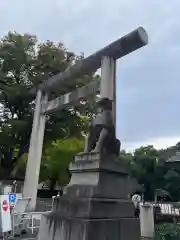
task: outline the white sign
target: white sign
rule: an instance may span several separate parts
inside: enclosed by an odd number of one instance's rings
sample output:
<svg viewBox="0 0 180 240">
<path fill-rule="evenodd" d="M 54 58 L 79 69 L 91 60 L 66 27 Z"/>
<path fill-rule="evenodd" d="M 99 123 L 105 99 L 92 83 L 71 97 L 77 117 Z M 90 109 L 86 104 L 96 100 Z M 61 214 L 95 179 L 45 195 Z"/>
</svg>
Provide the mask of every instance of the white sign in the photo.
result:
<svg viewBox="0 0 180 240">
<path fill-rule="evenodd" d="M 132 201 L 135 207 L 137 207 L 141 200 L 141 196 L 137 194 L 136 194 L 132 196 Z"/>
<path fill-rule="evenodd" d="M 1 223 L 0 221 L 1 232 L 7 232 L 12 230 L 11 221 L 10 209 L 9 202 L 9 195 L 0 195 L 0 217 Z"/>
</svg>

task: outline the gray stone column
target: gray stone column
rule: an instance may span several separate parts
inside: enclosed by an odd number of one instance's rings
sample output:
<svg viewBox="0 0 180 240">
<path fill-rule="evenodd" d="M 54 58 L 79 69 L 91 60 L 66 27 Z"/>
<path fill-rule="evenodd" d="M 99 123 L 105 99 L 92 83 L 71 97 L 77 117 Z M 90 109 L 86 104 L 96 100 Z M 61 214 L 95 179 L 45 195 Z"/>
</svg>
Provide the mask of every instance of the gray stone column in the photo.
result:
<svg viewBox="0 0 180 240">
<path fill-rule="evenodd" d="M 36 203 L 37 193 L 39 178 L 40 167 L 41 163 L 41 159 L 43 144 L 44 135 L 45 123 L 46 116 L 43 114 L 41 114 L 41 110 L 42 104 L 46 103 L 48 98 L 46 94 L 43 97 L 42 91 L 38 90 L 36 98 L 36 102 L 34 114 L 33 124 L 30 142 L 30 146 L 29 151 L 25 178 L 23 192 L 23 197 L 31 197 L 31 200 L 29 208 L 30 212 L 35 210 Z"/>
<path fill-rule="evenodd" d="M 154 209 L 153 204 L 147 203 L 140 205 L 140 221 L 141 237 L 145 238 L 143 239 L 148 239 L 150 240 L 154 238 L 155 229 L 154 226 Z"/>
<path fill-rule="evenodd" d="M 100 97 L 103 98 L 108 98 L 113 101 L 113 110 L 112 112 L 114 121 L 114 125 L 116 128 L 116 60 L 112 59 L 114 58 L 107 57 L 103 57 L 101 63 L 101 80 L 100 93 Z"/>
</svg>

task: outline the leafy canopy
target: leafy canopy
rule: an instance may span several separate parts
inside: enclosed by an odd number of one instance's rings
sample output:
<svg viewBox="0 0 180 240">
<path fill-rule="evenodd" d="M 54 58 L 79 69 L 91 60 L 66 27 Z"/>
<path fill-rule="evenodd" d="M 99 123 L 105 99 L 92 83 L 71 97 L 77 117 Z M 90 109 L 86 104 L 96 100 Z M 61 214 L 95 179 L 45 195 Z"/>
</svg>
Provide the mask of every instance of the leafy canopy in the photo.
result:
<svg viewBox="0 0 180 240">
<path fill-rule="evenodd" d="M 6 170 L 10 172 L 16 163 L 28 150 L 30 137 L 32 126 L 32 119 L 34 107 L 34 102 L 28 94 L 28 90 L 32 87 L 47 79 L 47 78 L 65 70 L 65 69 L 83 58 L 83 55 L 77 56 L 72 52 L 68 51 L 62 43 L 58 43 L 56 44 L 50 41 L 43 43 L 38 43 L 37 37 L 33 35 L 27 34 L 22 35 L 15 32 L 9 32 L 7 36 L 3 37 L 0 42 L 0 159 L 3 170 L 1 173 L 1 177 L 3 177 L 3 173 L 7 174 Z M 81 131 L 85 129 L 87 125 L 87 121 L 80 116 L 83 114 L 87 114 L 93 107 L 94 98 L 92 98 L 92 104 L 81 105 L 76 108 L 70 110 L 64 110 L 54 116 L 50 116 L 49 120 L 47 121 L 45 135 L 45 145 L 57 139 L 63 139 L 81 135 Z M 84 80 L 89 81 L 96 77 L 93 73 L 88 76 L 76 80 L 73 87 L 81 86 Z M 71 88 L 65 89 L 61 88 L 53 92 L 50 98 L 58 96 L 61 93 L 72 90 Z"/>
</svg>

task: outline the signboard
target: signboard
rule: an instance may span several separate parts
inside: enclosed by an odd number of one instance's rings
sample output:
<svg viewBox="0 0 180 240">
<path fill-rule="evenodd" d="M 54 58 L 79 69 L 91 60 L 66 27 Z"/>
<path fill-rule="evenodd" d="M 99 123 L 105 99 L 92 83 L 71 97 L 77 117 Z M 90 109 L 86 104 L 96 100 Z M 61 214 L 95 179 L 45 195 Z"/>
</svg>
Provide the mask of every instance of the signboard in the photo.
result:
<svg viewBox="0 0 180 240">
<path fill-rule="evenodd" d="M 16 203 L 16 194 L 9 194 L 9 202 L 10 208 L 13 208 Z"/>
<path fill-rule="evenodd" d="M 9 204 L 9 195 L 0 195 L 0 218 L 1 222 L 0 220 L 1 233 L 7 232 L 12 230 L 11 223 L 10 207 Z"/>
<path fill-rule="evenodd" d="M 18 200 L 18 199 L 22 199 L 22 194 L 20 193 L 10 193 L 9 196 L 9 203 L 10 209 L 13 209 L 16 204 Z"/>
<path fill-rule="evenodd" d="M 7 212 L 8 210 L 9 205 L 8 207 L 8 201 L 6 200 L 5 199 L 2 203 L 2 208 L 4 212 Z"/>
<path fill-rule="evenodd" d="M 141 196 L 137 194 L 136 194 L 132 196 L 132 201 L 135 207 L 139 206 L 138 205 L 141 201 Z"/>
<path fill-rule="evenodd" d="M 135 202 L 140 202 L 141 200 L 141 196 L 137 194 L 136 194 L 132 196 L 132 201 Z"/>
</svg>

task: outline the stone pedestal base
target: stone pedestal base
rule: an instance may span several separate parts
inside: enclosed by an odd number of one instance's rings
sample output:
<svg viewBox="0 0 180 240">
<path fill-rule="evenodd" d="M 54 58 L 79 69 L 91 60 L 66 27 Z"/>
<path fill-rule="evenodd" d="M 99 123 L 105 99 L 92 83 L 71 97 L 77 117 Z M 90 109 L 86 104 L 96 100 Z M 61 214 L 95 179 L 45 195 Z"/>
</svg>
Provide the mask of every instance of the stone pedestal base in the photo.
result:
<svg viewBox="0 0 180 240">
<path fill-rule="evenodd" d="M 56 199 L 53 212 L 43 216 L 39 233 L 38 240 L 140 240 L 140 226 L 139 219 L 134 219 L 134 206 L 132 202 L 128 197 L 128 174 L 121 162 L 113 157 L 115 156 L 107 156 L 101 157 L 97 154 L 93 153 L 94 154 L 85 154 L 77 155 L 74 162 L 70 167 L 72 175 L 70 183 L 66 188 L 62 197 Z"/>
<path fill-rule="evenodd" d="M 41 226 L 40 231 L 38 236 L 38 240 L 140 240 L 139 220 L 137 219 L 119 218 L 121 219 L 75 219 L 69 218 L 71 219 L 58 218 L 56 222 L 52 219 L 55 217 L 49 215 L 49 216 L 44 215 L 41 222 Z"/>
</svg>

